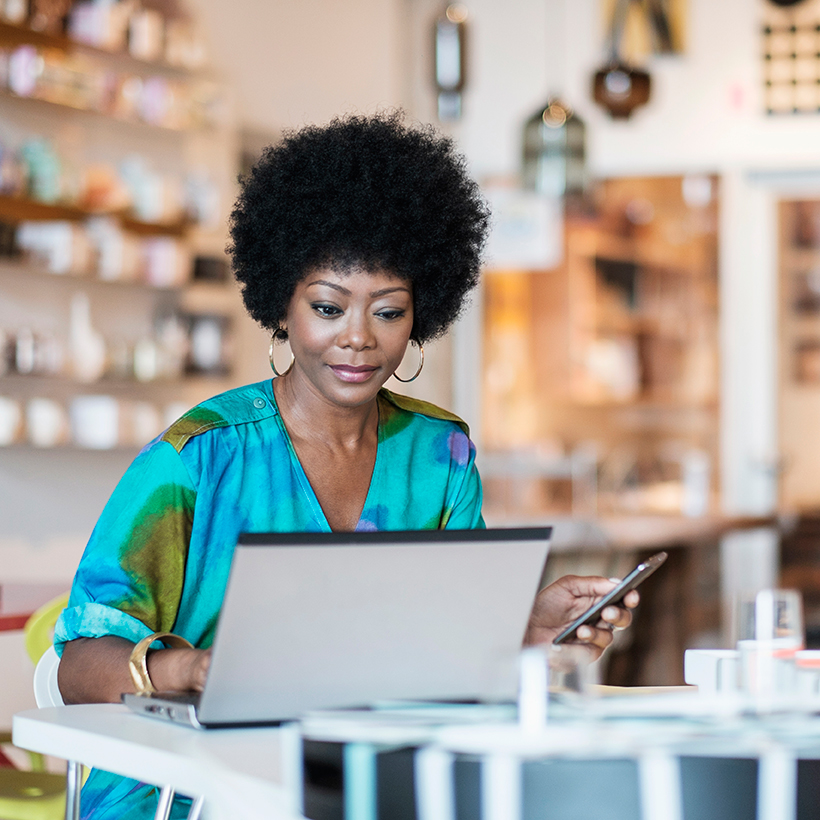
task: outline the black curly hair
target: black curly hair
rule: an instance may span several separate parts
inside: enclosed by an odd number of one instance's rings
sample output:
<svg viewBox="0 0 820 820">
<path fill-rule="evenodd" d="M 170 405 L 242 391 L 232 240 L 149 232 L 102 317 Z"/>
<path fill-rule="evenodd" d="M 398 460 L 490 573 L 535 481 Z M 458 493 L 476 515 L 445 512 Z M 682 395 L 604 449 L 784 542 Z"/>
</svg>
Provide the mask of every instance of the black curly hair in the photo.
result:
<svg viewBox="0 0 820 820">
<path fill-rule="evenodd" d="M 406 127 L 400 112 L 367 117 L 355 116 L 335 119 L 326 126 L 310 126 L 286 135 L 281 143 L 268 147 L 243 182 L 230 221 L 231 244 L 227 247 L 248 313 L 266 329 L 274 332 L 284 320 L 296 284 L 314 268 L 326 266 L 343 271 L 358 267 L 367 271 L 384 270 L 412 283 L 415 319 L 411 337 L 419 343 L 441 336 L 460 313 L 468 291 L 477 284 L 490 214 L 477 185 L 467 174 L 465 159 L 456 151 L 453 142 L 430 127 Z"/>
</svg>

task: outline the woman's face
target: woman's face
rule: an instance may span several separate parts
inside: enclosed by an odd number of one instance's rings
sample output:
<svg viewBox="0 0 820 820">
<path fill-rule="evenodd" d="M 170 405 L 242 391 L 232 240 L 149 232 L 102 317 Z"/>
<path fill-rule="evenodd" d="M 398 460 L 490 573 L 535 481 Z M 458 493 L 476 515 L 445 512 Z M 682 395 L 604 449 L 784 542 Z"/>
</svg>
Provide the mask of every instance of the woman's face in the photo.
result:
<svg viewBox="0 0 820 820">
<path fill-rule="evenodd" d="M 385 271 L 368 272 L 357 268 L 340 272 L 327 266 L 311 271 L 296 287 L 288 309 L 286 327 L 295 362 L 290 375 L 295 385 L 303 379 L 326 400 L 341 406 L 358 406 L 374 399 L 378 391 L 397 368 L 405 353 L 413 325 L 413 301 L 411 284 Z"/>
</svg>

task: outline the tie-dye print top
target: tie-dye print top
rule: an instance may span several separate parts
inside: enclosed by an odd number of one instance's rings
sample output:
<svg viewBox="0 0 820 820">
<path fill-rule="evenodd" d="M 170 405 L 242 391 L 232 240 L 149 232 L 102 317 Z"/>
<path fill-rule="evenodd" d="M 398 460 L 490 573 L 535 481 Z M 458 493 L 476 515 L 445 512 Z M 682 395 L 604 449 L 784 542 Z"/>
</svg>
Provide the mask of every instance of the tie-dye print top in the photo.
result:
<svg viewBox="0 0 820 820">
<path fill-rule="evenodd" d="M 280 418 L 270 380 L 226 392 L 193 408 L 139 454 L 114 491 L 95 528 L 75 576 L 69 604 L 57 624 L 54 641 L 58 651 L 72 638 L 117 635 L 135 642 L 155 631 L 174 631 L 202 649 L 211 644 L 226 585 L 234 546 L 240 532 L 326 531 L 330 528 Z M 379 394 L 379 430 L 377 456 L 358 530 L 468 529 L 483 527 L 481 483 L 474 462 L 475 451 L 463 421 L 431 404 L 392 394 L 384 388 Z"/>
<path fill-rule="evenodd" d="M 233 550 L 240 532 L 330 530 L 325 516 L 299 462 L 276 406 L 270 380 L 227 392 L 192 409 L 140 453 L 116 487 L 95 528 L 76 573 L 68 608 L 61 615 L 54 634 L 57 651 L 74 638 L 116 635 L 135 642 L 156 631 L 174 631 L 202 649 L 211 644 L 228 577 Z M 379 431 L 377 455 L 370 486 L 357 530 L 470 529 L 483 527 L 481 486 L 466 425 L 460 419 L 432 405 L 382 390 L 379 395 Z M 82 789 L 81 814 L 84 820 L 147 820 L 154 816 L 159 795 L 156 787 L 94 769 Z M 177 795 L 171 811 L 172 820 L 186 817 L 191 801 Z"/>
</svg>

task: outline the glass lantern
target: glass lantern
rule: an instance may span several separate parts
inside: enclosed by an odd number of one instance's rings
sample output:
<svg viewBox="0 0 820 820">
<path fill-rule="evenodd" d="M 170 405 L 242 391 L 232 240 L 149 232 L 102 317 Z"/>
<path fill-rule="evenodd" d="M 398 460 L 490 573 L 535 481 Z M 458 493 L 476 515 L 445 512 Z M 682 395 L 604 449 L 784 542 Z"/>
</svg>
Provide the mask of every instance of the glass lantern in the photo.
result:
<svg viewBox="0 0 820 820">
<path fill-rule="evenodd" d="M 466 22 L 468 15 L 467 7 L 460 3 L 448 3 L 435 23 L 434 55 L 435 61 L 435 81 L 437 92 L 438 116 L 441 121 L 458 120 L 462 112 L 462 95 L 465 85 L 466 61 Z"/>
<path fill-rule="evenodd" d="M 523 141 L 523 182 L 525 187 L 549 198 L 564 199 L 566 205 L 573 206 L 580 204 L 583 200 L 587 185 L 587 174 L 585 158 L 585 125 L 569 106 L 553 98 L 531 116 L 525 123 Z"/>
</svg>

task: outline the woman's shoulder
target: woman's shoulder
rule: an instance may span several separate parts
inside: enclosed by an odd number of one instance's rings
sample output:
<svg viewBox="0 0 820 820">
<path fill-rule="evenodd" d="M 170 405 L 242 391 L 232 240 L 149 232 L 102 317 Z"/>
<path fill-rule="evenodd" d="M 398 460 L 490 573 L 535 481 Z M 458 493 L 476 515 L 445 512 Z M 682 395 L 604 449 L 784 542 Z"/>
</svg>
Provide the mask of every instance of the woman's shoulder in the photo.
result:
<svg viewBox="0 0 820 820">
<path fill-rule="evenodd" d="M 259 383 L 244 385 L 227 391 L 210 398 L 196 405 L 171 424 L 159 439 L 171 444 L 179 453 L 190 439 L 211 430 L 259 421 L 275 415 L 277 411 L 272 396 L 269 379 Z"/>
<path fill-rule="evenodd" d="M 394 393 L 383 387 L 379 393 L 380 399 L 399 416 L 404 416 L 407 420 L 412 420 L 412 416 L 422 419 L 442 422 L 448 425 L 458 427 L 469 439 L 469 427 L 466 422 L 455 414 L 426 401 Z"/>
</svg>

